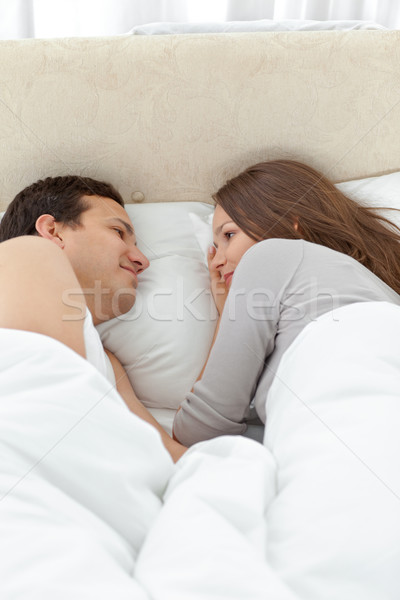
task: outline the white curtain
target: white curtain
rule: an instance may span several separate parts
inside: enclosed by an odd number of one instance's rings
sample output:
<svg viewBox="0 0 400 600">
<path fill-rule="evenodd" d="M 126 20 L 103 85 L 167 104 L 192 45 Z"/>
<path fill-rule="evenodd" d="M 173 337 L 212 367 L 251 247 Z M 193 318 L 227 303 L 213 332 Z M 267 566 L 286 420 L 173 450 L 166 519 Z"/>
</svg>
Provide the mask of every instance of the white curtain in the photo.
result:
<svg viewBox="0 0 400 600">
<path fill-rule="evenodd" d="M 0 39 L 6 39 L 28 37 L 52 37 L 75 36 L 112 35 L 128 32 L 133 26 L 158 21 L 188 21 L 188 4 L 187 0 L 0 0 Z"/>
<path fill-rule="evenodd" d="M 285 19 L 320 20 L 360 20 L 373 21 L 389 28 L 400 28 L 400 0 L 245 0 L 228 0 L 226 20 L 245 20 L 268 19 L 280 20 Z"/>
<path fill-rule="evenodd" d="M 183 22 L 248 20 L 265 19 L 292 19 L 337 20 L 345 19 L 374 21 L 390 28 L 400 28 L 400 0 L 395 0 L 0 0 L 0 39 L 31 37 L 85 36 L 98 35 L 111 35 L 128 32 L 134 26 L 152 22 L 168 21 Z"/>
</svg>

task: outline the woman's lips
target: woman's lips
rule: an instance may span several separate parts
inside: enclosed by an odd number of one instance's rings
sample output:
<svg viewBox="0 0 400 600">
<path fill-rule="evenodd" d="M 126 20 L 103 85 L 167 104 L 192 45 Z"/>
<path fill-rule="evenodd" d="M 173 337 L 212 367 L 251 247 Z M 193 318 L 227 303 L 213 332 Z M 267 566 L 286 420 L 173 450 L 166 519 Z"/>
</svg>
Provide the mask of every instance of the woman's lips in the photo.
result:
<svg viewBox="0 0 400 600">
<path fill-rule="evenodd" d="M 234 273 L 234 271 L 231 272 L 224 275 L 223 276 L 226 285 L 230 285 L 232 277 Z"/>
</svg>

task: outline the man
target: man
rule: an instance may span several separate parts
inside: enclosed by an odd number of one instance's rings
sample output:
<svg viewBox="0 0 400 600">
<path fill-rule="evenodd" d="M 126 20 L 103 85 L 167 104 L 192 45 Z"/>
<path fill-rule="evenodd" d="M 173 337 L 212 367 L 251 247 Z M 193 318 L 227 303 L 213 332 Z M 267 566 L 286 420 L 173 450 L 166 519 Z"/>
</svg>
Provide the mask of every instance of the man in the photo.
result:
<svg viewBox="0 0 400 600">
<path fill-rule="evenodd" d="M 116 384 L 117 389 L 132 412 L 152 424 L 160 433 L 166 447 L 174 459 L 178 459 L 186 448 L 172 440 L 140 403 L 120 362 L 107 350 L 103 351 L 98 335 L 93 326 L 128 312 L 134 303 L 138 277 L 149 265 L 149 261 L 137 247 L 133 226 L 124 208 L 122 197 L 110 184 L 79 176 L 62 176 L 40 180 L 21 191 L 10 204 L 0 224 L 0 242 L 9 241 L 0 247 L 0 285 L 4 277 L 3 290 L 7 287 L 7 298 L 2 299 L 5 308 L 0 316 L 0 326 L 40 332 L 60 340 L 89 360 Z M 21 269 L 25 270 L 30 261 L 29 273 L 24 274 L 24 285 L 30 279 L 26 292 L 36 300 L 36 308 L 30 308 L 21 295 Z M 46 240 L 53 245 L 34 242 L 22 236 L 34 236 Z M 63 260 L 54 247 L 61 249 L 64 255 Z"/>
</svg>

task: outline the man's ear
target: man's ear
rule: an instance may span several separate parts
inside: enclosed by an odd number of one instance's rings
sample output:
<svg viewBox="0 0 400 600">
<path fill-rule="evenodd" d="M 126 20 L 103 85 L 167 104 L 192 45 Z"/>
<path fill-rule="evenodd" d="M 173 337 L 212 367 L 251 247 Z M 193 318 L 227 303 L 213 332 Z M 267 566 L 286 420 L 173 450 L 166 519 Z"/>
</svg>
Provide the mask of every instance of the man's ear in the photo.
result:
<svg viewBox="0 0 400 600">
<path fill-rule="evenodd" d="M 48 214 L 42 214 L 36 221 L 35 226 L 36 230 L 40 236 L 53 242 L 57 244 L 60 248 L 64 249 L 64 242 L 62 236 L 62 224 L 56 221 L 52 215 Z"/>
</svg>

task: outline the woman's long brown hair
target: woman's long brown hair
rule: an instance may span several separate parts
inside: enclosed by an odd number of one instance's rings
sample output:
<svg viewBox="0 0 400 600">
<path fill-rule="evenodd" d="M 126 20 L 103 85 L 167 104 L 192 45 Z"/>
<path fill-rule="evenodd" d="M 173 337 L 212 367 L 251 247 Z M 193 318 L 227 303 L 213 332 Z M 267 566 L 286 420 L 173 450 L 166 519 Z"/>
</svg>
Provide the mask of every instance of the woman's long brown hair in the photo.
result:
<svg viewBox="0 0 400 600">
<path fill-rule="evenodd" d="M 216 202 L 246 234 L 257 241 L 270 238 L 302 239 L 322 245 L 351 256 L 369 269 L 400 295 L 400 229 L 389 220 L 378 213 L 376 208 L 362 206 L 339 191 L 332 182 L 311 167 L 295 161 L 285 160 L 275 160 L 254 165 L 227 182 L 213 197 Z M 294 224 L 298 223 L 297 231 Z"/>
</svg>

